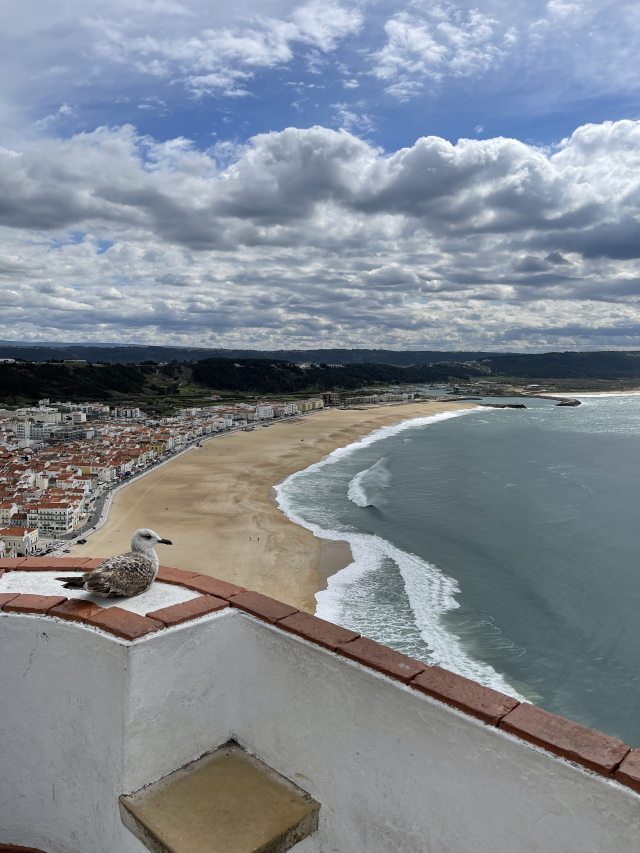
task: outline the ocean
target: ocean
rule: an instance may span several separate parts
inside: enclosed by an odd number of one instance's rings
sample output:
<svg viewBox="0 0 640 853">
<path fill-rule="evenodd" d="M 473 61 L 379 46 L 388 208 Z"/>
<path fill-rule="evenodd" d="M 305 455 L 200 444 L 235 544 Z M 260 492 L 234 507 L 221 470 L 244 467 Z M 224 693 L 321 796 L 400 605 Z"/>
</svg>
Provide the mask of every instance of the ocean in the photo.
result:
<svg viewBox="0 0 640 853">
<path fill-rule="evenodd" d="M 438 665 L 640 747 L 640 396 L 580 396 L 583 405 L 569 409 L 543 399 L 526 399 L 526 410 L 483 408 L 426 417 L 383 428 L 285 480 L 277 488 L 279 504 L 289 517 L 324 539 L 349 541 L 355 562 L 328 579 L 328 588 L 317 594 L 317 615 L 363 634 L 428 663 Z"/>
</svg>

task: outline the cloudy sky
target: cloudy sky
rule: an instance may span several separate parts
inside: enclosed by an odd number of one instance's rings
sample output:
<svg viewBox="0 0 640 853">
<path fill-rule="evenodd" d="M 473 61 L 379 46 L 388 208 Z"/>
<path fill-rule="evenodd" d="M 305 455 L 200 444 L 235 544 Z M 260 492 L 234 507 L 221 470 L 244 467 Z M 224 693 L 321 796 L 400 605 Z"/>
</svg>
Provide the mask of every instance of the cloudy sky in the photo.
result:
<svg viewBox="0 0 640 853">
<path fill-rule="evenodd" d="M 205 0 L 0 0 L 0 338 L 265 348 L 356 347 L 509 350 L 640 348 L 640 77 L 637 72 L 640 8 L 636 0 L 488 0 L 449 2 L 434 0 L 236 0 L 230 4 Z"/>
</svg>

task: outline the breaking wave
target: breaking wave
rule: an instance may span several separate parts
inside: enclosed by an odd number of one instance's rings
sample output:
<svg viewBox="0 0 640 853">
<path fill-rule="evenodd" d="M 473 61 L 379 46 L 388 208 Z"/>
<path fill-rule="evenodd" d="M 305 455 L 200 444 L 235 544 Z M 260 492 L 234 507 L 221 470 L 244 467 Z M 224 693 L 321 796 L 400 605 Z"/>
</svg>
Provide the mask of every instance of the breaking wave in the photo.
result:
<svg viewBox="0 0 640 853">
<path fill-rule="evenodd" d="M 290 519 L 323 539 L 349 542 L 354 562 L 329 578 L 327 589 L 316 594 L 318 616 L 346 627 L 354 627 L 350 606 L 359 598 L 369 576 L 381 569 L 384 561 L 391 560 L 397 567 L 401 575 L 415 625 L 428 651 L 426 663 L 440 666 L 519 699 L 524 699 L 505 678 L 487 663 L 475 659 L 467 652 L 461 639 L 445 628 L 440 616 L 461 606 L 455 598 L 460 591 L 456 580 L 446 575 L 434 565 L 413 554 L 403 551 L 377 535 L 326 528 L 308 521 L 293 509 L 289 497 L 296 480 L 326 465 L 334 464 L 360 449 L 404 430 L 468 414 L 471 410 L 450 412 L 404 421 L 393 426 L 380 429 L 352 444 L 334 451 L 320 462 L 292 475 L 275 487 L 277 504 Z M 348 497 L 356 505 L 365 507 L 378 504 L 390 482 L 390 475 L 384 456 L 373 465 L 355 475 L 349 484 Z M 381 621 L 376 613 L 358 613 L 358 627 L 363 632 L 383 643 L 392 644 L 392 639 L 401 634 L 401 627 L 390 624 L 387 614 Z"/>
<path fill-rule="evenodd" d="M 373 506 L 380 507 L 386 503 L 384 493 L 391 483 L 391 473 L 386 466 L 387 458 L 383 457 L 370 467 L 356 474 L 348 485 L 347 497 L 356 505 L 362 507 Z"/>
</svg>

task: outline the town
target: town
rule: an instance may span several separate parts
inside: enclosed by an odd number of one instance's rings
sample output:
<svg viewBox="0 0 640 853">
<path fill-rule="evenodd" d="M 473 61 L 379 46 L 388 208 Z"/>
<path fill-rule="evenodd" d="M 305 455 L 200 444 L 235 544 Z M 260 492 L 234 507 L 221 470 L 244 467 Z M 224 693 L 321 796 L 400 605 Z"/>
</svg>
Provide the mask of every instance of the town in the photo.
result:
<svg viewBox="0 0 640 853">
<path fill-rule="evenodd" d="M 51 402 L 46 398 L 39 401 L 37 406 L 0 411 L 0 559 L 54 553 L 65 553 L 73 541 L 83 542 L 82 535 L 95 527 L 108 509 L 108 500 L 113 491 L 128 480 L 217 434 L 266 426 L 275 419 L 298 417 L 325 407 L 362 405 L 413 399 L 415 394 L 403 391 L 342 398 L 331 391 L 305 400 L 223 404 L 182 409 L 170 417 L 153 419 L 135 406 L 111 407 L 102 403 Z"/>
</svg>

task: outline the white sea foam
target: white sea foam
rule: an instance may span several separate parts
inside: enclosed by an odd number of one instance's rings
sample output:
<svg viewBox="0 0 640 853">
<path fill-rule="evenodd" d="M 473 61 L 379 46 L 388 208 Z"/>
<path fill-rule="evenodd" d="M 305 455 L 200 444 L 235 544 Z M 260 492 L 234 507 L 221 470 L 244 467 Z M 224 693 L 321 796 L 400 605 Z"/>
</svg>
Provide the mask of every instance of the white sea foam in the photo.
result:
<svg viewBox="0 0 640 853">
<path fill-rule="evenodd" d="M 600 397 L 604 398 L 615 397 L 627 397 L 638 396 L 640 395 L 640 391 L 636 391 L 622 392 L 618 391 L 606 392 L 597 392 L 585 393 L 579 392 L 575 393 L 569 392 L 563 392 L 563 396 L 567 397 L 568 396 L 581 399 L 584 398 L 596 398 Z"/>
<path fill-rule="evenodd" d="M 349 543 L 354 560 L 351 564 L 329 578 L 327 589 L 316 594 L 318 616 L 338 624 L 345 620 L 345 606 L 348 598 L 352 598 L 364 576 L 380 568 L 382 561 L 387 557 L 395 562 L 402 576 L 417 628 L 430 653 L 428 661 L 519 699 L 525 699 L 490 665 L 472 658 L 466 651 L 460 638 L 444 628 L 440 616 L 460 606 L 455 597 L 460 591 L 456 580 L 449 577 L 435 566 L 415 555 L 402 551 L 378 536 L 342 530 L 325 529 L 304 519 L 294 511 L 286 497 L 287 486 L 300 477 L 325 465 L 333 464 L 359 449 L 409 428 L 421 426 L 478 411 L 480 406 L 471 410 L 450 412 L 404 421 L 393 426 L 380 429 L 352 444 L 334 451 L 322 461 L 294 474 L 275 487 L 278 505 L 292 521 L 310 530 L 318 537 L 331 540 L 345 540 Z M 369 474 L 378 466 L 383 467 L 382 460 L 354 477 L 349 490 L 361 475 Z M 353 489 L 354 495 L 361 486 L 362 478 Z M 367 505 L 358 502 L 350 493 L 349 498 L 360 506 Z"/>
<path fill-rule="evenodd" d="M 347 494 L 349 500 L 361 507 L 374 506 L 379 507 L 386 503 L 384 493 L 391 483 L 391 473 L 386 466 L 387 458 L 383 457 L 373 465 L 355 475 L 349 484 Z"/>
</svg>

